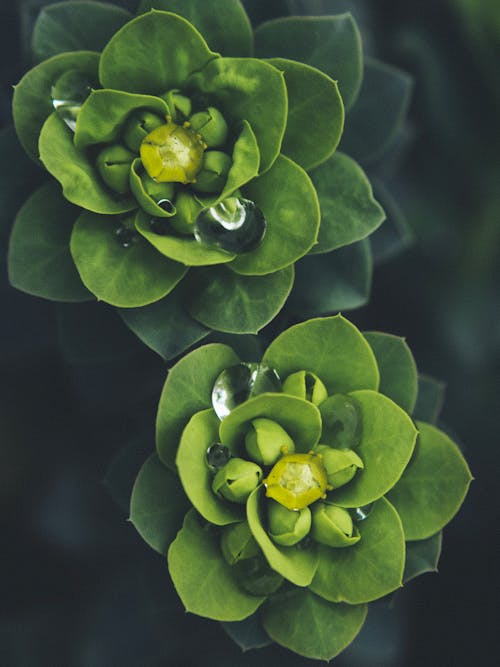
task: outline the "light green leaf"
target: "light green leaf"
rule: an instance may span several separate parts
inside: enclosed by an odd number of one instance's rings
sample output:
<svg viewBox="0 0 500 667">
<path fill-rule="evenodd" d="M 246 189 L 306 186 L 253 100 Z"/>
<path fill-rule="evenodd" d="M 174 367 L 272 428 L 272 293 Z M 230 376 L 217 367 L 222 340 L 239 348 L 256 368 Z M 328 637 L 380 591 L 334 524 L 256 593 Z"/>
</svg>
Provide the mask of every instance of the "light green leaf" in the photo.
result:
<svg viewBox="0 0 500 667">
<path fill-rule="evenodd" d="M 330 661 L 352 642 L 360 630 L 366 617 L 367 605 L 332 604 L 305 589 L 296 589 L 274 596 L 268 600 L 262 610 L 263 628 L 275 642 L 307 658 Z"/>
<path fill-rule="evenodd" d="M 266 529 L 267 521 L 265 514 L 265 492 L 262 486 L 253 491 L 247 502 L 247 517 L 251 532 L 262 550 L 271 568 L 297 586 L 307 586 L 311 583 L 318 564 L 318 553 L 314 545 L 306 549 L 295 547 L 285 547 L 279 546 L 272 541 Z"/>
<path fill-rule="evenodd" d="M 357 400 L 361 408 L 363 427 L 360 445 L 356 449 L 364 464 L 364 468 L 360 470 L 349 484 L 335 491 L 332 497 L 335 503 L 343 507 L 356 507 L 365 505 L 376 500 L 389 491 L 400 478 L 409 461 L 414 449 L 417 432 L 409 416 L 397 405 L 384 395 L 371 391 L 353 391 L 350 395 Z"/>
<path fill-rule="evenodd" d="M 442 531 L 433 536 L 424 540 L 412 541 L 406 543 L 406 559 L 403 579 L 404 583 L 416 577 L 428 572 L 437 572 L 438 562 L 441 554 L 442 540 Z"/>
<path fill-rule="evenodd" d="M 83 51 L 84 52 L 65 53 L 55 56 L 31 69 L 15 87 L 13 101 L 13 115 L 17 133 L 23 147 L 32 158 L 37 159 L 39 155 L 38 146 L 40 132 L 46 120 L 54 110 L 51 95 L 51 89 L 59 77 L 66 71 L 75 69 L 88 75 L 90 80 L 97 80 L 97 74 L 99 59 L 99 53 Z"/>
<path fill-rule="evenodd" d="M 340 142 L 344 121 L 344 107 L 336 82 L 319 70 L 303 63 L 281 58 L 275 58 L 268 60 L 272 65 L 284 73 L 288 96 L 288 110 L 287 125 L 281 151 L 308 171 L 330 157 Z"/>
<path fill-rule="evenodd" d="M 70 247 L 73 258 L 84 284 L 97 298 L 117 307 L 133 308 L 153 303 L 168 294 L 184 276 L 186 269 L 180 264 L 170 261 L 161 255 L 137 234 L 128 247 L 124 247 L 115 233 L 120 224 L 119 218 L 85 212 L 78 218 L 72 233 Z"/>
<path fill-rule="evenodd" d="M 267 228 L 263 239 L 259 246 L 253 251 L 237 256 L 229 267 L 236 272 L 245 275 L 264 275 L 285 268 L 306 254 L 313 246 L 316 241 L 319 227 L 320 213 L 316 193 L 309 177 L 303 169 L 285 156 L 279 156 L 269 171 L 245 185 L 242 191 L 244 196 L 255 202 L 262 211 L 267 221 Z"/>
<path fill-rule="evenodd" d="M 332 602 L 345 602 L 349 604 L 358 604 L 371 601 L 383 597 L 401 586 L 405 559 L 405 543 L 401 520 L 393 507 L 385 498 L 381 498 L 374 506 L 367 519 L 357 525 L 362 539 L 350 548 L 338 549 L 321 546 L 319 566 L 314 579 L 310 587 L 312 591 L 321 597 Z"/>
<path fill-rule="evenodd" d="M 253 614 L 266 598 L 251 595 L 245 592 L 238 586 L 230 565 L 225 562 L 220 549 L 218 533 L 207 530 L 201 526 L 194 510 L 190 510 L 186 516 L 183 527 L 168 551 L 168 567 L 175 587 L 187 611 L 202 616 L 222 621 L 237 621 L 242 620 Z"/>
<path fill-rule="evenodd" d="M 217 0 L 216 6 L 203 0 L 152 0 L 142 0 L 139 10 L 141 14 L 153 8 L 172 12 L 182 16 L 195 26 L 203 36 L 212 50 L 220 53 L 224 56 L 251 56 L 253 49 L 253 38 L 251 24 L 241 3 L 237 0 Z"/>
<path fill-rule="evenodd" d="M 35 23 L 32 39 L 32 46 L 35 57 L 40 61 L 60 53 L 81 50 L 101 51 L 113 34 L 132 18 L 131 14 L 122 8 L 100 2 L 75 1 L 53 4 L 42 9 Z"/>
<path fill-rule="evenodd" d="M 25 292 L 56 301 L 86 301 L 94 298 L 82 283 L 70 254 L 69 244 L 73 223 L 80 212 L 62 197 L 57 183 L 51 182 L 38 189 L 26 202 L 18 213 L 10 240 L 8 263 L 9 280 L 13 286 Z"/>
<path fill-rule="evenodd" d="M 352 105 L 358 94 L 362 79 L 362 51 L 361 38 L 356 24 L 352 16 L 348 13 L 335 16 L 307 17 L 290 17 L 276 19 L 262 24 L 255 30 L 255 44 L 256 54 L 260 57 L 281 57 L 303 62 L 320 70 L 339 83 L 340 91 L 346 110 Z"/>
<path fill-rule="evenodd" d="M 260 158 L 259 147 L 254 133 L 249 123 L 245 119 L 242 124 L 242 129 L 234 145 L 232 156 L 232 165 L 229 171 L 226 183 L 223 190 L 213 203 L 218 203 L 229 196 L 238 189 L 256 177 L 259 171 Z"/>
<path fill-rule="evenodd" d="M 363 334 L 374 351 L 380 373 L 380 382 L 379 391 L 389 397 L 407 412 L 411 414 L 417 398 L 417 370 L 414 358 L 408 346 L 403 338 L 380 332 L 370 332 Z"/>
<path fill-rule="evenodd" d="M 229 623 L 222 623 L 223 629 L 234 642 L 245 652 L 248 650 L 256 648 L 262 648 L 273 643 L 263 629 L 259 614 L 255 614 L 242 621 Z"/>
<path fill-rule="evenodd" d="M 263 357 L 263 363 L 276 369 L 282 379 L 297 371 L 306 370 L 317 374 L 324 383 L 329 393 L 346 393 L 355 389 L 378 389 L 379 375 L 374 354 L 361 332 L 351 323 L 340 315 L 332 317 L 315 319 L 293 326 L 278 336 L 267 349 Z"/>
<path fill-rule="evenodd" d="M 414 455 L 398 484 L 389 494 L 388 498 L 394 505 L 401 517 L 407 540 L 419 540 L 428 538 L 443 528 L 455 515 L 463 502 L 472 478 L 469 468 L 459 449 L 446 434 L 433 426 L 422 422 L 417 422 L 419 435 Z"/>
<path fill-rule="evenodd" d="M 418 394 L 416 404 L 414 408 L 413 415 L 414 419 L 423 421 L 435 424 L 442 409 L 446 387 L 445 383 L 439 381 L 429 376 L 425 375 L 419 374 L 418 379 Z"/>
<path fill-rule="evenodd" d="M 243 509 L 241 505 L 223 500 L 212 490 L 213 475 L 206 461 L 206 453 L 208 448 L 218 441 L 219 420 L 212 408 L 195 413 L 190 419 L 183 431 L 177 451 L 176 464 L 183 487 L 189 499 L 197 511 L 209 522 L 216 525 L 226 525 L 243 520 Z"/>
<path fill-rule="evenodd" d="M 195 319 L 210 328 L 230 333 L 256 333 L 273 319 L 281 309 L 289 294 L 293 283 L 294 274 L 293 265 L 274 273 L 262 276 L 242 276 L 221 266 L 198 270 L 192 273 L 191 293 L 193 297 L 187 309 Z"/>
<path fill-rule="evenodd" d="M 384 221 L 385 213 L 373 196 L 371 185 L 363 171 L 356 162 L 343 153 L 338 152 L 326 162 L 311 172 L 311 178 L 319 198 L 321 213 L 321 221 L 317 245 L 312 248 L 311 253 L 324 253 L 364 239 L 376 229 Z"/>
<path fill-rule="evenodd" d="M 211 397 L 213 386 L 218 376 L 224 369 L 239 363 L 239 359 L 229 346 L 219 344 L 210 344 L 199 348 L 189 353 L 170 369 L 161 396 L 159 404 L 156 425 L 156 441 L 158 454 L 163 463 L 175 470 L 175 458 L 182 432 L 187 423 L 194 413 L 209 408 L 212 402 Z"/>
<path fill-rule="evenodd" d="M 130 520 L 143 539 L 155 550 L 161 554 L 166 555 L 168 548 L 175 537 L 182 524 L 183 518 L 189 506 L 178 478 L 161 463 L 156 454 L 152 454 L 143 465 L 138 475 L 133 488 L 130 504 Z"/>
</svg>

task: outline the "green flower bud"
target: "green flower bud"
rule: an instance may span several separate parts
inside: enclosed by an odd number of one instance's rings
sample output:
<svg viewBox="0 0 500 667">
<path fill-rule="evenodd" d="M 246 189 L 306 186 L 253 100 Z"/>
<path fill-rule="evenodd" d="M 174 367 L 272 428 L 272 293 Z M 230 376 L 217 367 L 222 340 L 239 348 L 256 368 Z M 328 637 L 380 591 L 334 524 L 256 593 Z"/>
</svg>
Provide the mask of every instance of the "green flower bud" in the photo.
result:
<svg viewBox="0 0 500 667">
<path fill-rule="evenodd" d="M 180 191 L 175 199 L 176 215 L 169 220 L 170 224 L 173 229 L 182 234 L 193 234 L 194 230 L 194 224 L 199 213 L 203 209 L 203 205 L 198 202 L 193 195 L 188 192 Z"/>
<path fill-rule="evenodd" d="M 362 430 L 362 416 L 361 409 L 357 401 L 349 395 L 335 394 L 327 399 L 321 406 L 320 411 L 322 416 L 323 430 L 322 440 L 330 446 L 342 449 L 353 449 L 361 442 Z"/>
<path fill-rule="evenodd" d="M 123 138 L 124 142 L 129 149 L 135 153 L 139 153 L 141 143 L 148 134 L 161 125 L 165 124 L 165 119 L 156 114 L 146 110 L 137 110 L 130 115 L 125 125 L 123 133 Z"/>
<path fill-rule="evenodd" d="M 175 185 L 172 183 L 160 183 L 151 178 L 145 171 L 141 175 L 141 179 L 145 191 L 150 197 L 156 201 L 159 201 L 165 199 L 173 201 L 175 194 Z"/>
<path fill-rule="evenodd" d="M 196 180 L 192 185 L 197 191 L 205 193 L 221 192 L 227 180 L 227 176 L 232 164 L 232 160 L 230 156 L 220 151 L 210 151 L 205 152 L 201 169 L 197 175 Z"/>
<path fill-rule="evenodd" d="M 278 590 L 283 582 L 283 577 L 271 568 L 262 554 L 260 554 L 254 557 L 238 561 L 233 567 L 239 586 L 252 595 L 261 596 L 266 596 L 270 595 Z"/>
<path fill-rule="evenodd" d="M 213 107 L 208 107 L 206 110 L 198 112 L 192 115 L 189 120 L 193 129 L 201 134 L 205 142 L 209 148 L 215 148 L 224 145 L 227 139 L 228 133 L 228 126 L 223 116 L 220 111 Z"/>
<path fill-rule="evenodd" d="M 268 531 L 270 536 L 275 543 L 284 546 L 292 546 L 298 543 L 309 533 L 311 526 L 311 511 L 308 506 L 298 511 L 290 510 L 278 503 L 271 500 L 268 505 Z"/>
<path fill-rule="evenodd" d="M 214 478 L 212 485 L 213 492 L 227 500 L 238 503 L 245 503 L 249 495 L 259 484 L 262 478 L 262 471 L 260 467 L 254 463 L 238 458 L 232 458 L 226 465 L 218 471 Z"/>
<path fill-rule="evenodd" d="M 306 371 L 299 371 L 287 377 L 283 384 L 283 392 L 308 400 L 318 406 L 329 397 L 325 386 L 319 377 L 314 373 Z"/>
<path fill-rule="evenodd" d="M 311 537 L 317 542 L 332 547 L 347 547 L 352 545 L 359 541 L 360 537 L 358 530 L 354 525 L 351 517 L 348 511 L 343 508 L 327 503 L 316 503 L 312 509 L 312 520 Z"/>
<path fill-rule="evenodd" d="M 252 420 L 250 429 L 245 438 L 245 443 L 246 449 L 250 457 L 259 464 L 268 466 L 273 464 L 284 454 L 295 452 L 295 446 L 293 441 L 283 428 L 278 424 L 270 419 L 262 418 Z"/>
<path fill-rule="evenodd" d="M 352 450 L 340 450 L 329 447 L 325 445 L 320 445 L 315 449 L 316 453 L 322 456 L 323 464 L 327 472 L 328 480 L 329 484 L 335 489 L 340 487 L 346 484 L 353 479 L 358 469 L 364 469 L 364 464 L 360 457 Z"/>
<path fill-rule="evenodd" d="M 118 144 L 105 147 L 98 155 L 96 161 L 96 166 L 99 173 L 106 185 L 116 192 L 123 194 L 129 192 L 129 175 L 131 164 L 135 157 L 129 150 Z"/>
<path fill-rule="evenodd" d="M 225 528 L 222 534 L 221 543 L 221 547 L 222 553 L 225 559 L 230 565 L 234 565 L 238 561 L 254 557 L 260 553 L 259 547 L 250 530 L 248 523 L 246 521 L 241 523 L 233 524 Z"/>
<path fill-rule="evenodd" d="M 182 94 L 179 89 L 172 89 L 162 96 L 161 96 L 167 103 L 171 115 L 174 121 L 182 122 L 190 116 L 192 108 L 192 104 L 190 98 Z"/>
</svg>

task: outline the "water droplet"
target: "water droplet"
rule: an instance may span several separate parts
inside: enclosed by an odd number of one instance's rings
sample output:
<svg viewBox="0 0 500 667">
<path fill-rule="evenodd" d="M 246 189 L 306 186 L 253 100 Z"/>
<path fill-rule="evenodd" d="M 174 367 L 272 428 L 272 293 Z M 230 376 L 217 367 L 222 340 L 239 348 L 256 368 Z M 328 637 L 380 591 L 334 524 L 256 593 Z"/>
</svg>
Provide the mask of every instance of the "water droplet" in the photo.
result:
<svg viewBox="0 0 500 667">
<path fill-rule="evenodd" d="M 238 254 L 250 251 L 256 248 L 263 239 L 267 224 L 264 215 L 254 202 L 243 198 L 231 197 L 216 205 L 202 210 L 196 220 L 194 230 L 195 238 L 202 244 Z"/>
<path fill-rule="evenodd" d="M 223 419 L 237 406 L 253 396 L 266 392 L 281 392 L 280 378 L 274 369 L 258 363 L 241 363 L 224 370 L 216 379 L 212 393 L 212 401 L 213 407 L 219 419 Z"/>
<path fill-rule="evenodd" d="M 360 507 L 354 508 L 350 512 L 352 519 L 357 523 L 361 522 L 368 518 L 371 513 L 373 509 L 374 503 L 371 503 Z"/>
<path fill-rule="evenodd" d="M 121 225 L 114 230 L 114 234 L 116 239 L 123 248 L 129 248 L 135 242 L 137 237 L 137 233 L 135 230 L 124 225 Z"/>
<path fill-rule="evenodd" d="M 76 70 L 69 70 L 59 77 L 51 89 L 52 105 L 62 119 L 71 130 L 75 132 L 77 118 L 80 110 L 83 103 L 90 93 L 92 88 L 92 84 L 87 75 L 80 71 Z"/>
<path fill-rule="evenodd" d="M 169 213 L 173 213 L 175 211 L 175 207 L 172 201 L 168 199 L 164 198 L 157 201 L 157 205 L 164 210 Z"/>
<path fill-rule="evenodd" d="M 231 457 L 231 453 L 229 448 L 219 443 L 215 443 L 208 448 L 206 454 L 206 459 L 208 466 L 217 470 L 225 466 Z"/>
</svg>

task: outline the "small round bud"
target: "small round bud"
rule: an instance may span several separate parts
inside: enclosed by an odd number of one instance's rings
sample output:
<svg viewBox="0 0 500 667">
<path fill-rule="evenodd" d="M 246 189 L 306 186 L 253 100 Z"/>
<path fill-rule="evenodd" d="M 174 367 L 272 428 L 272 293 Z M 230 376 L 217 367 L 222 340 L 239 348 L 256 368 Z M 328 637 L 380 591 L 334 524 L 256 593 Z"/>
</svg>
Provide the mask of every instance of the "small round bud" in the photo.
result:
<svg viewBox="0 0 500 667">
<path fill-rule="evenodd" d="M 116 192 L 123 194 L 129 192 L 129 176 L 131 164 L 135 157 L 129 150 L 118 144 L 105 147 L 98 155 L 96 161 L 96 166 L 99 173 L 106 185 Z"/>
<path fill-rule="evenodd" d="M 341 487 L 351 481 L 359 469 L 364 469 L 364 464 L 360 457 L 352 450 L 340 450 L 329 447 L 325 445 L 321 445 L 316 448 L 316 453 L 321 454 L 323 458 L 323 463 L 327 472 L 328 482 L 334 489 Z"/>
<path fill-rule="evenodd" d="M 198 215 L 203 207 L 190 192 L 180 191 L 175 199 L 176 215 L 169 220 L 170 224 L 173 229 L 182 234 L 188 234 L 192 235 L 194 232 L 194 225 Z"/>
<path fill-rule="evenodd" d="M 309 401 L 318 406 L 328 398 L 328 394 L 325 385 L 317 375 L 311 372 L 305 371 L 299 371 L 287 377 L 283 384 L 283 390 L 285 393 L 300 397 Z"/>
<path fill-rule="evenodd" d="M 212 488 L 215 493 L 225 499 L 234 502 L 244 504 L 251 493 L 259 484 L 262 478 L 262 471 L 260 467 L 254 463 L 238 458 L 232 458 L 226 465 L 217 472 L 212 484 Z"/>
<path fill-rule="evenodd" d="M 162 96 L 161 96 L 167 103 L 170 114 L 175 121 L 179 122 L 183 121 L 191 115 L 192 105 L 190 98 L 182 94 L 179 89 L 172 89 Z"/>
<path fill-rule="evenodd" d="M 352 545 L 359 541 L 360 537 L 358 530 L 354 525 L 351 517 L 348 511 L 340 507 L 326 503 L 316 503 L 312 509 L 312 520 L 311 537 L 317 542 L 332 547 L 347 547 Z"/>
<path fill-rule="evenodd" d="M 145 110 L 138 110 L 131 113 L 125 125 L 123 133 L 123 139 L 127 147 L 135 153 L 139 153 L 141 143 L 148 134 L 158 127 L 165 123 L 165 119 L 155 113 Z"/>
<path fill-rule="evenodd" d="M 284 546 L 292 546 L 298 543 L 309 533 L 311 526 L 311 511 L 308 506 L 298 511 L 290 510 L 278 503 L 271 500 L 268 505 L 268 522 L 269 534 L 273 541 L 278 544 Z"/>
<path fill-rule="evenodd" d="M 213 107 L 208 107 L 206 110 L 198 112 L 192 115 L 189 120 L 193 129 L 201 134 L 205 142 L 209 148 L 216 148 L 225 144 L 228 134 L 228 125 L 220 111 Z"/>
<path fill-rule="evenodd" d="M 175 187 L 173 183 L 160 183 L 151 178 L 145 171 L 141 175 L 142 183 L 145 191 L 150 197 L 156 201 L 159 201 L 164 199 L 173 200 L 175 193 Z"/>
<path fill-rule="evenodd" d="M 254 557 L 260 553 L 259 547 L 251 532 L 247 522 L 244 522 L 230 525 L 223 530 L 221 541 L 221 547 L 222 553 L 225 559 L 230 565 L 234 565 L 238 561 Z"/>
<path fill-rule="evenodd" d="M 245 438 L 245 444 L 247 452 L 252 459 L 259 464 L 268 466 L 274 464 L 282 455 L 287 453 L 292 454 L 295 450 L 295 446 L 293 441 L 287 433 L 278 423 L 266 418 L 259 418 L 252 420 L 250 429 Z"/>
<path fill-rule="evenodd" d="M 222 191 L 227 180 L 227 176 L 232 164 L 232 158 L 224 152 L 211 150 L 204 153 L 202 166 L 192 186 L 198 191 L 205 193 L 213 193 Z"/>
</svg>

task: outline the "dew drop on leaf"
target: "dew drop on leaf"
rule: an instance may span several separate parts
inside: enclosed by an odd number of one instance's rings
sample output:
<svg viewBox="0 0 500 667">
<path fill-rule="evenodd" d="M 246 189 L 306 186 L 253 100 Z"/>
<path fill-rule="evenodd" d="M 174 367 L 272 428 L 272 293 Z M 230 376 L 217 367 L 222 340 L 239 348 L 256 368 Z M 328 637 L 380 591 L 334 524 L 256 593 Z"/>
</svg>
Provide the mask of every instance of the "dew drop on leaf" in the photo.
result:
<svg viewBox="0 0 500 667">
<path fill-rule="evenodd" d="M 241 363 L 224 370 L 216 379 L 212 393 L 212 405 L 219 419 L 223 419 L 237 406 L 253 396 L 266 392 L 278 392 L 282 390 L 280 378 L 274 369 L 259 363 Z"/>
<path fill-rule="evenodd" d="M 175 207 L 173 203 L 168 199 L 164 198 L 157 201 L 157 205 L 164 210 L 169 213 L 173 213 L 175 209 Z"/>
<path fill-rule="evenodd" d="M 132 229 L 124 225 L 122 225 L 114 229 L 114 234 L 116 239 L 120 245 L 124 248 L 129 248 L 135 241 L 137 237 L 137 233 Z"/>
<path fill-rule="evenodd" d="M 69 70 L 59 77 L 51 89 L 52 104 L 57 113 L 70 129 L 74 132 L 79 112 L 83 103 L 90 93 L 92 89 L 92 83 L 83 72 L 76 70 Z"/>
<path fill-rule="evenodd" d="M 206 454 L 206 459 L 208 466 L 212 468 L 217 470 L 225 466 L 231 457 L 230 449 L 219 443 L 215 443 L 208 448 Z"/>
<path fill-rule="evenodd" d="M 370 504 L 355 508 L 353 508 L 350 512 L 352 519 L 357 523 L 361 522 L 368 518 L 372 511 L 374 503 L 370 503 Z"/>
</svg>

